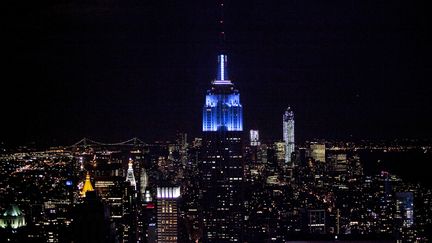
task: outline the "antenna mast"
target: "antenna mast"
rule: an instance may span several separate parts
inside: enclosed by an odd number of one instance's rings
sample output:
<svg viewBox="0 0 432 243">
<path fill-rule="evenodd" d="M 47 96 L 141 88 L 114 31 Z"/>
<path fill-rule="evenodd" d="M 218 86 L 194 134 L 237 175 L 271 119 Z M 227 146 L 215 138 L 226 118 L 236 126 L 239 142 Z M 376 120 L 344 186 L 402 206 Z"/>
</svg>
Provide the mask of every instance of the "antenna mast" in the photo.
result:
<svg viewBox="0 0 432 243">
<path fill-rule="evenodd" d="M 220 29 L 219 34 L 219 42 L 221 54 L 225 52 L 225 43 L 226 39 L 225 32 L 224 24 L 225 26 L 224 11 L 224 0 L 219 0 L 220 15 L 218 20 L 218 24 Z"/>
</svg>

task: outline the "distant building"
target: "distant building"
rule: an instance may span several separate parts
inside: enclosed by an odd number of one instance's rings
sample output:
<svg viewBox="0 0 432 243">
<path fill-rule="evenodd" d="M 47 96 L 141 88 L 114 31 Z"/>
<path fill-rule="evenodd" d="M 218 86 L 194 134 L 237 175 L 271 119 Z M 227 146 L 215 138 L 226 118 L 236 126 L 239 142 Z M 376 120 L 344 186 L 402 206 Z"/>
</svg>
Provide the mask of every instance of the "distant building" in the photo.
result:
<svg viewBox="0 0 432 243">
<path fill-rule="evenodd" d="M 158 234 L 157 233 L 157 210 L 154 203 L 149 189 L 146 189 L 144 198 L 144 202 L 142 202 L 142 206 L 140 220 L 142 220 L 142 226 L 145 233 L 145 234 L 142 239 L 146 239 L 148 243 L 156 243 Z"/>
<path fill-rule="evenodd" d="M 149 190 L 146 190 L 145 192 L 144 201 L 148 203 L 148 202 L 152 202 L 152 200 L 151 195 Z"/>
<path fill-rule="evenodd" d="M 133 186 L 136 191 L 136 182 L 133 169 L 133 163 L 132 159 L 129 159 L 128 166 L 127 174 L 126 179 L 126 181 L 130 182 L 131 186 Z"/>
<path fill-rule="evenodd" d="M 257 130 L 250 130 L 250 145 L 253 146 L 259 146 L 261 144 L 259 138 L 259 131 Z"/>
<path fill-rule="evenodd" d="M 413 193 L 411 192 L 397 192 L 396 195 L 396 213 L 395 217 L 398 222 L 398 226 L 401 227 L 411 227 L 414 223 L 414 202 Z"/>
<path fill-rule="evenodd" d="M 0 227 L 3 228 L 9 228 L 16 229 L 22 227 L 26 225 L 25 216 L 25 214 L 21 211 L 17 205 L 16 205 L 11 204 L 0 216 Z"/>
<path fill-rule="evenodd" d="M 195 147 L 201 147 L 202 145 L 202 138 L 194 138 L 193 143 L 192 141 L 192 146 Z"/>
<path fill-rule="evenodd" d="M 326 160 L 326 151 L 325 144 L 312 143 L 310 146 L 310 157 L 311 157 L 316 161 L 325 162 Z"/>
<path fill-rule="evenodd" d="M 285 142 L 275 142 L 274 144 L 276 156 L 278 162 L 282 162 L 286 161 L 286 149 Z"/>
<path fill-rule="evenodd" d="M 379 190 L 377 195 L 378 201 L 378 208 L 377 212 L 379 216 L 376 221 L 378 225 L 380 232 L 389 234 L 393 232 L 394 221 L 393 216 L 394 218 L 394 211 L 395 203 L 393 189 L 393 179 L 389 172 L 385 171 L 381 171 L 381 174 L 378 179 L 378 184 Z"/>
<path fill-rule="evenodd" d="M 146 190 L 148 185 L 148 177 L 146 169 L 143 167 L 141 168 L 140 179 L 140 191 L 141 199 L 145 201 L 146 194 Z"/>
<path fill-rule="evenodd" d="M 259 146 L 257 150 L 257 159 L 258 163 L 263 164 L 267 164 L 268 160 L 267 152 L 268 148 L 267 145 L 263 144 Z"/>
<path fill-rule="evenodd" d="M 337 154 L 333 154 L 329 155 L 329 160 L 331 164 L 331 168 L 333 172 L 346 172 L 348 168 L 348 166 L 347 155 L 344 153 L 339 153 Z"/>
<path fill-rule="evenodd" d="M 396 236 L 397 242 L 414 242 L 418 241 L 417 234 L 417 229 L 414 224 L 414 196 L 413 192 L 396 192 L 395 199 L 396 199 L 395 220 Z"/>
<path fill-rule="evenodd" d="M 325 210 L 321 210 L 308 210 L 308 228 L 310 233 L 326 234 L 326 221 Z"/>
<path fill-rule="evenodd" d="M 292 107 L 288 107 L 283 116 L 283 140 L 285 143 L 285 163 L 288 165 L 292 165 L 292 154 L 295 150 L 294 126 L 294 114 L 291 108 Z"/>
<path fill-rule="evenodd" d="M 179 152 L 180 160 L 183 166 L 184 166 L 187 164 L 187 160 L 188 156 L 187 157 L 188 150 L 187 133 L 179 133 L 178 132 L 176 141 L 178 148 L 179 146 Z"/>
<path fill-rule="evenodd" d="M 86 177 L 83 188 L 82 189 L 80 193 L 81 197 L 85 197 L 86 196 L 86 192 L 93 191 L 94 191 L 94 189 L 91 183 L 90 179 L 90 175 L 87 171 Z"/>
<path fill-rule="evenodd" d="M 176 142 L 178 146 L 179 144 L 180 149 L 186 149 L 188 145 L 187 138 L 187 133 L 178 133 L 177 136 Z"/>
<path fill-rule="evenodd" d="M 157 242 L 178 242 L 178 215 L 177 202 L 180 196 L 180 187 L 158 187 L 157 190 Z"/>
</svg>

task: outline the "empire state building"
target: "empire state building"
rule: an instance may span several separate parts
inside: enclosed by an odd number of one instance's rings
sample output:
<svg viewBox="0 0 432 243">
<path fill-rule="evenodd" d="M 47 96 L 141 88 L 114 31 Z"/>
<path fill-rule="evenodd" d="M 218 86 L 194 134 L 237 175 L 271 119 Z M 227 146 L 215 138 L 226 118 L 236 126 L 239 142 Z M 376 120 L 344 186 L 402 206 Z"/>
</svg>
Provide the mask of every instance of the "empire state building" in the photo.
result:
<svg viewBox="0 0 432 243">
<path fill-rule="evenodd" d="M 242 116 L 242 106 L 240 103 L 240 94 L 235 88 L 233 83 L 228 79 L 227 56 L 225 55 L 218 55 L 218 66 L 217 79 L 212 82 L 212 87 L 207 92 L 205 103 L 203 110 L 203 125 L 202 129 L 204 132 L 215 131 L 243 131 Z"/>
<path fill-rule="evenodd" d="M 207 92 L 203 109 L 203 121 L 202 125 L 203 137 L 203 143 L 200 162 L 201 182 L 201 188 L 204 229 L 204 242 L 242 242 L 243 198 L 243 176 L 242 133 L 243 129 L 242 106 L 240 102 L 240 94 L 228 77 L 227 56 L 221 53 L 218 58 L 217 78 L 211 83 L 211 87 Z"/>
</svg>

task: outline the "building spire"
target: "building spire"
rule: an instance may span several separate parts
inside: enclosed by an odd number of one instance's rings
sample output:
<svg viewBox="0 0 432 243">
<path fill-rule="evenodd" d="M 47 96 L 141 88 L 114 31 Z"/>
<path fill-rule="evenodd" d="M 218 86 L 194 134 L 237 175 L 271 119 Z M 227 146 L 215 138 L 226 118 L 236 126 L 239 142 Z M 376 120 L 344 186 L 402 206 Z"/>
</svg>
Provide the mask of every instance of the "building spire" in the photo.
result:
<svg viewBox="0 0 432 243">
<path fill-rule="evenodd" d="M 81 197 L 85 197 L 86 196 L 86 192 L 89 191 L 94 191 L 94 189 L 91 183 L 90 179 L 90 175 L 87 171 L 85 182 L 81 192 L 80 191 Z"/>
<path fill-rule="evenodd" d="M 217 73 L 216 82 L 222 84 L 229 84 L 227 62 L 226 47 L 225 22 L 224 13 L 224 9 L 225 5 L 224 0 L 218 0 L 219 10 L 219 16 L 217 20 L 218 21 L 219 31 L 219 49 Z"/>
<path fill-rule="evenodd" d="M 223 54 L 219 54 L 221 55 L 218 55 L 218 61 L 217 76 L 216 80 L 218 81 L 229 81 L 228 76 L 227 59 L 227 55 Z M 223 83 L 225 82 L 221 82 Z"/>
<path fill-rule="evenodd" d="M 224 0 L 218 0 L 219 2 L 219 7 L 220 11 L 218 20 L 219 30 L 219 42 L 220 54 L 224 54 L 225 50 L 225 44 L 226 38 L 225 31 L 225 27 L 224 8 Z"/>
<path fill-rule="evenodd" d="M 135 189 L 136 191 L 136 184 L 133 168 L 133 162 L 131 158 L 130 158 L 128 163 L 128 167 L 126 181 L 129 181 L 130 183 Z"/>
</svg>

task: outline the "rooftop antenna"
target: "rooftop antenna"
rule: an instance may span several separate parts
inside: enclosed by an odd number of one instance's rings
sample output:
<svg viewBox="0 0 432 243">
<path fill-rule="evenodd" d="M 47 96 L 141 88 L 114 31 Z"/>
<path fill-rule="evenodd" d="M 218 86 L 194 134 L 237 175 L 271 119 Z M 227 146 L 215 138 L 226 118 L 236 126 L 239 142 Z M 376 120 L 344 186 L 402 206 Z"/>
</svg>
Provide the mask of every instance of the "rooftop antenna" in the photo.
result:
<svg viewBox="0 0 432 243">
<path fill-rule="evenodd" d="M 220 11 L 218 20 L 219 30 L 219 40 L 220 50 L 221 54 L 224 54 L 225 50 L 225 44 L 226 38 L 224 24 L 225 26 L 224 11 L 224 4 L 225 6 L 224 0 L 218 0 L 219 2 L 219 7 Z"/>
<path fill-rule="evenodd" d="M 226 51 L 225 40 L 226 42 L 225 28 L 224 30 L 225 25 L 224 14 L 224 4 L 225 6 L 224 0 L 218 0 L 220 15 L 218 19 L 219 33 L 219 50 L 218 61 L 217 76 L 216 80 L 213 84 L 231 84 L 231 83 L 228 78 L 227 58 Z"/>
</svg>

